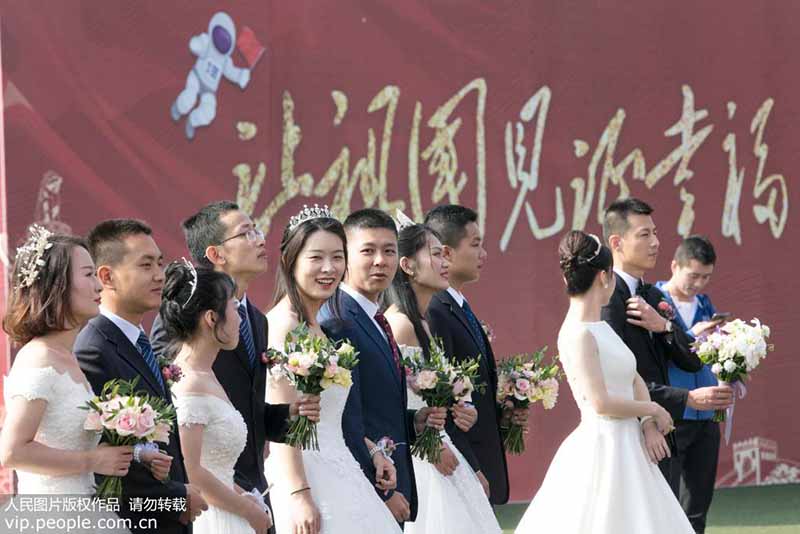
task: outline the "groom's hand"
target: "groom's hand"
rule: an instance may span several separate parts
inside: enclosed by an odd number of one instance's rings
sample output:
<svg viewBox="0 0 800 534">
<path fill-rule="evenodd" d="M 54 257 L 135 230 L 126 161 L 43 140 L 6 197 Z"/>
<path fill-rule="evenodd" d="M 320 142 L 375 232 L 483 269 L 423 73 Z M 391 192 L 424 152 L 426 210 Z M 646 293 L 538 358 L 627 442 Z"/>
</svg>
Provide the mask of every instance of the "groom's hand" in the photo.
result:
<svg viewBox="0 0 800 534">
<path fill-rule="evenodd" d="M 459 462 L 452 450 L 445 444 L 442 445 L 440 462 L 434 465 L 441 474 L 445 476 L 449 476 L 453 474 L 458 466 Z"/>
<path fill-rule="evenodd" d="M 409 503 L 401 492 L 395 491 L 391 498 L 385 501 L 386 506 L 387 506 L 397 522 L 401 523 L 406 521 L 410 518 L 411 512 Z"/>
<path fill-rule="evenodd" d="M 376 469 L 376 474 L 375 478 L 376 482 L 375 486 L 386 494 L 391 490 L 396 488 L 397 483 L 396 470 L 394 464 L 380 453 L 373 454 L 373 463 Z"/>
<path fill-rule="evenodd" d="M 290 404 L 290 417 L 305 416 L 311 421 L 316 423 L 320 421 L 320 395 L 301 395 L 298 400 Z"/>
<path fill-rule="evenodd" d="M 661 315 L 640 296 L 636 296 L 627 300 L 627 313 L 628 317 L 627 322 L 634 325 L 655 333 L 661 333 L 666 331 L 667 319 Z"/>
</svg>

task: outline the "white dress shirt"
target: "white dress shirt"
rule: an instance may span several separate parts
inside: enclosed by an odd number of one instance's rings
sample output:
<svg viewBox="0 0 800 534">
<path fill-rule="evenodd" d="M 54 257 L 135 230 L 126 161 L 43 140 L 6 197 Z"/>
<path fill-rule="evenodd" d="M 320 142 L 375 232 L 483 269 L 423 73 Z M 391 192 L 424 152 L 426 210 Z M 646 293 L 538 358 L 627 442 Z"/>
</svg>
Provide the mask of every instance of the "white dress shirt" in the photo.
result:
<svg viewBox="0 0 800 534">
<path fill-rule="evenodd" d="M 137 344 L 139 337 L 143 330 L 140 326 L 136 326 L 125 319 L 115 314 L 101 305 L 99 308 L 100 314 L 107 318 L 119 328 L 134 347 L 138 348 Z"/>
<path fill-rule="evenodd" d="M 448 287 L 447 291 L 453 298 L 459 306 L 459 307 L 463 308 L 464 303 L 466 299 L 462 293 L 452 287 Z"/>
<path fill-rule="evenodd" d="M 388 343 L 388 339 L 382 327 L 377 322 L 374 317 L 379 310 L 378 304 L 371 301 L 356 290 L 341 282 L 339 288 L 349 295 L 355 300 L 370 319 L 383 337 Z"/>
<path fill-rule="evenodd" d="M 620 275 L 627 285 L 630 291 L 631 296 L 636 296 L 636 291 L 638 288 L 639 283 L 639 279 L 625 272 L 620 269 L 614 268 L 614 272 Z"/>
</svg>

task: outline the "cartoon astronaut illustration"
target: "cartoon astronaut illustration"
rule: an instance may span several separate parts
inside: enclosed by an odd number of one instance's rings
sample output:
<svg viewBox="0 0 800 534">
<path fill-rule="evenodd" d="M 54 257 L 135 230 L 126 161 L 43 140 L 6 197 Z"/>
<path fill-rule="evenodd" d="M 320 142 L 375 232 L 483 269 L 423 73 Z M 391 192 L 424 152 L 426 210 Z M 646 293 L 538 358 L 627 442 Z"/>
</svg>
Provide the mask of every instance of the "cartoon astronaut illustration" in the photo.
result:
<svg viewBox="0 0 800 534">
<path fill-rule="evenodd" d="M 244 90 L 250 79 L 250 69 L 235 67 L 231 57 L 236 41 L 236 29 L 230 16 L 224 12 L 216 12 L 210 20 L 207 32 L 192 37 L 189 43 L 190 50 L 198 58 L 188 75 L 185 87 L 171 106 L 171 113 L 173 120 L 178 121 L 184 115 L 189 114 L 184 128 L 187 139 L 194 139 L 196 128 L 209 125 L 215 119 L 217 103 L 216 93 L 222 76 Z"/>
</svg>

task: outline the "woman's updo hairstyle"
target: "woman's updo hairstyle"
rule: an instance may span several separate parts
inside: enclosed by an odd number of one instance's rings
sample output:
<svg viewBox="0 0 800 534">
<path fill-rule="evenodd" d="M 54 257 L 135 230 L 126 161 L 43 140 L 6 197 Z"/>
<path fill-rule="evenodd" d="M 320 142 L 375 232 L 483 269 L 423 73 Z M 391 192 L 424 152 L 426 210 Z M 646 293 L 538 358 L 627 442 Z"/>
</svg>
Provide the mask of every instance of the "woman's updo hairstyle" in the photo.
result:
<svg viewBox="0 0 800 534">
<path fill-rule="evenodd" d="M 171 345 L 167 352 L 172 355 L 181 343 L 189 339 L 196 333 L 202 314 L 209 310 L 214 311 L 219 318 L 215 326 L 214 334 L 217 341 L 224 344 L 217 331 L 225 325 L 227 304 L 235 293 L 235 283 L 229 275 L 203 267 L 196 269 L 184 259 L 170 263 L 165 272 L 165 283 L 162 293 L 162 302 L 160 308 L 160 316 Z"/>
<path fill-rule="evenodd" d="M 599 238 L 593 234 L 588 234 L 581 231 L 573 230 L 566 234 L 561 240 L 558 248 L 561 269 L 567 284 L 567 294 L 571 296 L 583 294 L 590 289 L 598 272 L 602 271 L 609 272 L 613 263 L 612 255 L 608 247 L 602 244 Z"/>
</svg>

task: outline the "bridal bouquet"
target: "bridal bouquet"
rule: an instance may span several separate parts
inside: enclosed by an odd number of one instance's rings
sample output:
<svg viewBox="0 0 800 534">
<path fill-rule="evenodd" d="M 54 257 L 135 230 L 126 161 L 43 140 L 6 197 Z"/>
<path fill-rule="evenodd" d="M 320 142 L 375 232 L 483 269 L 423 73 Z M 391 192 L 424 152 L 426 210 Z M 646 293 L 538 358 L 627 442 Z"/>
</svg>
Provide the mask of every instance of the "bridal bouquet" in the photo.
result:
<svg viewBox="0 0 800 534">
<path fill-rule="evenodd" d="M 270 371 L 276 377 L 285 377 L 300 393 L 318 395 L 324 390 L 334 385 L 348 387 L 352 384 L 351 371 L 358 361 L 354 347 L 345 341 L 337 343 L 326 338 L 315 336 L 304 322 L 288 333 L 284 345 L 284 352 L 269 349 L 268 360 L 274 364 Z M 304 449 L 319 450 L 316 424 L 311 421 L 305 416 L 299 416 L 290 427 L 284 443 Z"/>
<path fill-rule="evenodd" d="M 168 443 L 171 430 L 176 417 L 175 408 L 161 397 L 147 395 L 136 391 L 138 376 L 131 381 L 111 380 L 105 384 L 101 393 L 90 400 L 81 408 L 89 410 L 83 429 L 102 433 L 103 439 L 112 446 L 131 446 L 139 444 L 158 442 Z M 98 497 L 120 497 L 122 490 L 122 481 L 120 477 L 107 475 L 96 491 Z"/>
<path fill-rule="evenodd" d="M 712 373 L 716 376 L 721 384 L 733 384 L 741 380 L 757 367 L 766 356 L 768 352 L 773 350 L 773 345 L 767 343 L 767 339 L 770 335 L 770 327 L 762 325 L 758 319 L 753 319 L 750 324 L 739 319 L 718 326 L 714 332 L 695 341 L 692 346 L 694 351 L 702 362 L 711 366 Z M 716 410 L 713 419 L 716 423 L 726 421 L 726 410 Z"/>
<path fill-rule="evenodd" d="M 430 358 L 426 360 L 421 349 L 414 351 L 403 351 L 403 359 L 402 363 L 405 368 L 409 387 L 423 399 L 429 407 L 449 407 L 461 401 L 469 401 L 476 387 L 481 388 L 475 384 L 479 366 L 477 358 L 458 363 L 449 362 L 440 344 L 431 339 Z M 437 429 L 427 426 L 418 436 L 411 450 L 414 455 L 436 465 L 441 460 L 442 436 Z"/>
<path fill-rule="evenodd" d="M 559 386 L 558 379 L 560 372 L 557 363 L 557 355 L 550 364 L 545 364 L 543 360 L 547 346 L 531 354 L 521 354 L 513 356 L 499 363 L 498 372 L 497 401 L 504 410 L 522 408 L 526 409 L 535 402 L 541 401 L 546 410 L 552 409 L 556 404 Z M 522 454 L 525 449 L 523 428 L 511 421 L 507 427 L 500 427 L 506 449 L 510 454 Z"/>
</svg>

